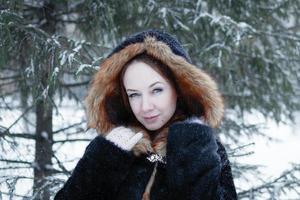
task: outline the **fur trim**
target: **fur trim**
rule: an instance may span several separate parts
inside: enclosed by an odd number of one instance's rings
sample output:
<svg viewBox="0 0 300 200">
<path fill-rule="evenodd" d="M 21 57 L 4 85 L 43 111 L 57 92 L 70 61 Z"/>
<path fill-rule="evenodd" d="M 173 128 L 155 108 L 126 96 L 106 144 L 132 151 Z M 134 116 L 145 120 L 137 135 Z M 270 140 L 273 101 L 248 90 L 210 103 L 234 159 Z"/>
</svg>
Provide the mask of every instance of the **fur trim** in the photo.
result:
<svg viewBox="0 0 300 200">
<path fill-rule="evenodd" d="M 192 117 L 189 118 L 184 121 L 187 123 L 195 123 L 204 125 L 208 125 L 202 120 L 204 119 L 200 118 L 192 116 Z"/>
<path fill-rule="evenodd" d="M 164 43 L 159 41 L 158 42 L 153 38 L 146 38 L 145 42 L 147 45 L 147 53 L 160 60 L 168 66 L 169 66 L 175 75 L 176 79 L 179 83 L 180 90 L 182 91 L 184 96 L 190 96 L 192 100 L 198 103 L 203 106 L 204 110 L 204 114 L 203 118 L 210 126 L 215 127 L 219 124 L 222 118 L 224 110 L 223 101 L 221 96 L 218 91 L 217 86 L 214 80 L 207 74 L 195 66 L 189 63 L 183 58 L 172 53 L 171 49 Z M 199 118 L 202 116 L 198 116 Z"/>
<path fill-rule="evenodd" d="M 86 100 L 88 121 L 88 125 L 90 128 L 94 128 L 100 133 L 106 133 L 113 128 L 120 125 L 113 121 L 113 116 L 118 114 L 122 108 L 121 106 L 118 111 L 118 105 L 114 105 L 114 102 L 121 99 L 120 92 L 118 88 L 118 78 L 123 66 L 131 59 L 137 55 L 144 52 L 158 59 L 165 64 L 170 67 L 174 74 L 180 90 L 182 91 L 182 95 L 187 97 L 191 102 L 195 102 L 195 108 L 190 108 L 196 112 L 191 114 L 203 119 L 205 123 L 213 127 L 217 127 L 222 119 L 224 110 L 223 101 L 215 82 L 210 76 L 200 69 L 188 62 L 184 58 L 173 53 L 169 46 L 163 42 L 158 40 L 154 37 L 147 36 L 144 40 L 145 42 L 130 44 L 121 50 L 113 54 L 103 62 L 99 70 L 95 75 Z M 197 111 L 197 106 L 203 108 L 204 112 L 202 117 Z"/>
<path fill-rule="evenodd" d="M 122 67 L 132 58 L 136 55 L 142 53 L 143 49 L 140 44 L 132 44 L 124 49 L 120 52 L 114 54 L 103 62 L 99 70 L 95 75 L 93 79 L 92 84 L 87 96 L 86 100 L 88 123 L 88 128 L 94 128 L 100 133 L 106 133 L 110 130 L 117 125 L 113 123 L 109 116 L 108 110 L 106 105 L 107 101 L 109 101 L 115 96 L 119 96 L 119 100 L 121 95 L 115 92 L 118 86 L 118 76 L 121 71 Z"/>
<path fill-rule="evenodd" d="M 155 153 L 161 156 L 166 156 L 166 147 L 168 132 L 168 127 L 166 127 L 157 133 L 156 132 L 156 136 L 153 141 L 151 141 L 150 136 L 150 134 L 144 130 L 142 130 L 144 137 L 134 146 L 132 150 L 135 155 L 138 156 L 142 155 L 143 154 Z M 132 129 L 136 132 L 140 131 L 142 131 L 135 128 Z"/>
</svg>

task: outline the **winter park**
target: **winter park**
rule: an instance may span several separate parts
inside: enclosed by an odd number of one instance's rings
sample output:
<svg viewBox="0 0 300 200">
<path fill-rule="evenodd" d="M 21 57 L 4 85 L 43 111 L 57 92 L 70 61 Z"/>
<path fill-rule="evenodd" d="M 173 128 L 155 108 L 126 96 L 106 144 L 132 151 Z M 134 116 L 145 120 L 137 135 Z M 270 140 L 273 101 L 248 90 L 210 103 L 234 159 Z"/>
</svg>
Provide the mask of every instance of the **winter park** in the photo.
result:
<svg viewBox="0 0 300 200">
<path fill-rule="evenodd" d="M 300 200 L 300 194 L 300 58 L 300 1 L 286 0 L 224 0 L 220 1 L 206 0 L 143 0 L 139 1 L 61 0 L 28 0 L 10 1 L 2 0 L 0 7 L 0 200 L 136 199 L 149 200 L 171 199 L 282 200 Z"/>
</svg>

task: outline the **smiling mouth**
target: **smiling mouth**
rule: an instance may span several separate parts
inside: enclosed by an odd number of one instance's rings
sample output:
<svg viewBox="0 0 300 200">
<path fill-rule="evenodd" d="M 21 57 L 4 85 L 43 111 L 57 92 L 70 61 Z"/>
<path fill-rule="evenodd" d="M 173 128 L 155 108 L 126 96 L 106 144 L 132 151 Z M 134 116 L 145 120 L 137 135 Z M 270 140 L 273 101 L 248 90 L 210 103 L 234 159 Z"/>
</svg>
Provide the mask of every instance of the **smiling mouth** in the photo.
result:
<svg viewBox="0 0 300 200">
<path fill-rule="evenodd" d="M 154 115 L 156 116 L 144 117 L 146 119 L 152 119 L 158 116 L 159 115 Z"/>
<path fill-rule="evenodd" d="M 145 121 L 148 122 L 154 122 L 157 118 L 159 115 L 155 115 L 155 116 L 148 117 L 144 117 Z"/>
</svg>

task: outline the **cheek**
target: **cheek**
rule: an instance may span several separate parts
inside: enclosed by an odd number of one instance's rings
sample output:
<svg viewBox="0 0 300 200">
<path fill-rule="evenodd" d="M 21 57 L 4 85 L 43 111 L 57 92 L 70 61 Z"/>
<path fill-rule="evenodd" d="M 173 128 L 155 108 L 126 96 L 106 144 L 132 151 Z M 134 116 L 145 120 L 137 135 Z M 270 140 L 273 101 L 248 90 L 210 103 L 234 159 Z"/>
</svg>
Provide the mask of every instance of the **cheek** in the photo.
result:
<svg viewBox="0 0 300 200">
<path fill-rule="evenodd" d="M 139 110 L 140 107 L 139 102 L 136 100 L 131 101 L 129 102 L 130 104 L 131 109 L 135 116 L 136 115 L 138 114 L 140 109 Z"/>
<path fill-rule="evenodd" d="M 176 107 L 177 98 L 176 94 L 172 93 L 167 93 L 169 94 L 164 95 L 160 101 L 163 105 L 163 107 L 169 107 L 171 109 L 175 107 Z"/>
<path fill-rule="evenodd" d="M 176 102 L 177 104 L 176 98 L 172 98 L 172 100 L 171 98 L 168 105 L 169 107 L 169 111 L 170 113 L 174 113 L 176 108 Z"/>
</svg>

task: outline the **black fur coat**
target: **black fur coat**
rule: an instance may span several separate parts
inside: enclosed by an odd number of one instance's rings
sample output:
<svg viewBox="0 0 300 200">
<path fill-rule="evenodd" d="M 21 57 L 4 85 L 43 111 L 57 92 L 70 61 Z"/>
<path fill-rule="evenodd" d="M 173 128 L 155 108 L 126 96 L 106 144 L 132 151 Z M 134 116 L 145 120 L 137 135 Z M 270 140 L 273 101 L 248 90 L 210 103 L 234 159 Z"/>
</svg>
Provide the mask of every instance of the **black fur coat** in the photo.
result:
<svg viewBox="0 0 300 200">
<path fill-rule="evenodd" d="M 129 37 L 116 47 L 113 51 L 101 64 L 100 68 L 94 77 L 86 99 L 88 127 L 97 130 L 100 135 L 89 144 L 83 157 L 81 158 L 71 176 L 62 189 L 56 195 L 55 200 L 139 200 L 143 199 L 162 200 L 231 200 L 237 199 L 229 162 L 224 148 L 216 139 L 212 128 L 219 127 L 224 111 L 223 99 L 217 88 L 216 82 L 205 72 L 191 63 L 191 61 L 177 39 L 165 32 L 154 30 L 147 30 Z M 153 162 L 149 161 L 148 149 L 140 156 L 135 156 L 134 151 L 123 151 L 112 143 L 106 140 L 104 136 L 114 128 L 120 126 L 134 127 L 134 123 L 128 119 L 134 119 L 126 111 L 122 98 L 120 85 L 118 79 L 125 64 L 136 56 L 145 53 L 169 67 L 176 80 L 181 97 L 187 100 L 187 109 L 188 116 L 193 116 L 204 121 L 208 126 L 199 123 L 183 121 L 174 123 L 170 126 L 165 124 L 167 130 L 163 148 L 166 162 L 162 161 Z M 134 148 L 146 146 L 151 143 L 145 129 L 144 136 Z M 159 154 L 161 148 L 156 148 L 153 152 Z M 152 182 L 150 193 L 146 186 Z M 155 178 L 153 183 L 149 177 Z"/>
<path fill-rule="evenodd" d="M 236 193 L 229 163 L 225 150 L 221 143 L 216 139 L 213 133 L 213 129 L 205 125 L 194 123 L 179 122 L 170 126 L 168 135 L 166 163 L 160 162 L 155 163 L 148 160 L 146 155 L 138 157 L 134 156 L 133 153 L 122 150 L 101 136 L 97 136 L 88 146 L 83 157 L 81 158 L 71 176 L 64 186 L 56 195 L 55 200 L 141 200 L 147 184 L 156 163 L 158 165 L 155 180 L 152 187 L 150 195 L 150 200 L 233 200 L 237 199 Z"/>
</svg>

